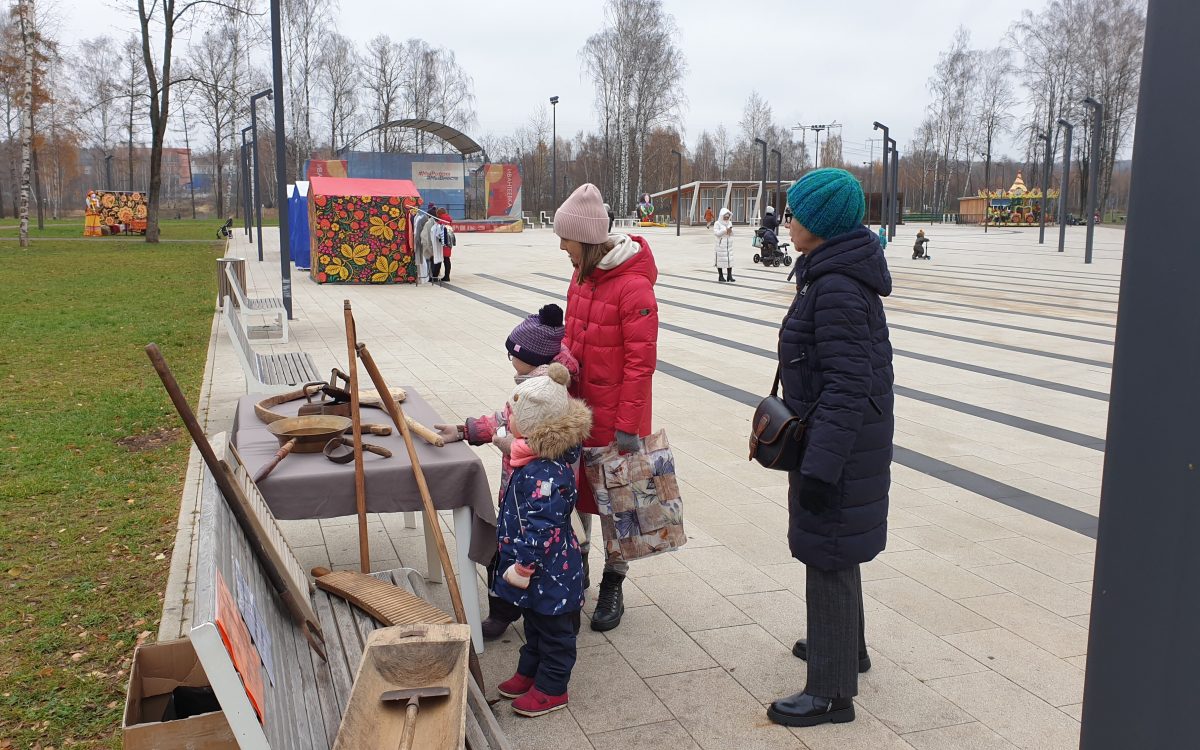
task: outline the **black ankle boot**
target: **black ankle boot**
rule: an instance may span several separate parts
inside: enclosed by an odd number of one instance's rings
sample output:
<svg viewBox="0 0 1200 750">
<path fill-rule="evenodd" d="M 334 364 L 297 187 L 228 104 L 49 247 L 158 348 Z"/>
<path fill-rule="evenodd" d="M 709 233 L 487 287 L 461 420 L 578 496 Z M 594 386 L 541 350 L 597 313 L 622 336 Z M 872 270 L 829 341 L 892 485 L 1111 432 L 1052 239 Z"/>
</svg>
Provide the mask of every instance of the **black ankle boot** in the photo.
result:
<svg viewBox="0 0 1200 750">
<path fill-rule="evenodd" d="M 726 281 L 723 269 L 718 269 L 718 281 L 722 283 Z"/>
<path fill-rule="evenodd" d="M 595 610 L 592 616 L 591 629 L 595 631 L 607 631 L 616 628 L 620 623 L 624 612 L 622 586 L 625 576 L 621 573 L 605 571 L 601 582 Z"/>
</svg>

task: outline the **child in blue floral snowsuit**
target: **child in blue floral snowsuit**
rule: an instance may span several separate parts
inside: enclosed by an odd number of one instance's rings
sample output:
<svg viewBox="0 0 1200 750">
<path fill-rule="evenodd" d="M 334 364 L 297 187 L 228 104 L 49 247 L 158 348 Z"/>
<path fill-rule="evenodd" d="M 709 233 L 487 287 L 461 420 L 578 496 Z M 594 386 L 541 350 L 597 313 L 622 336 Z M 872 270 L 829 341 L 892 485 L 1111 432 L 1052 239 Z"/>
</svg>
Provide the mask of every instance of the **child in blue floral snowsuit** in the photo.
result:
<svg viewBox="0 0 1200 750">
<path fill-rule="evenodd" d="M 518 440 L 512 443 L 510 460 L 514 470 L 500 507 L 498 522 L 498 576 L 493 585 L 494 595 L 520 608 L 526 636 L 515 675 L 497 687 L 501 695 L 514 699 L 514 712 L 527 716 L 539 716 L 567 705 L 567 687 L 576 656 L 575 626 L 584 598 L 582 554 L 569 521 L 578 495 L 573 466 L 591 429 L 591 414 L 584 403 L 567 395 L 569 375 L 565 367 L 556 363 L 549 365 L 547 375 L 527 380 L 516 387 L 509 401 L 509 429 Z"/>
</svg>

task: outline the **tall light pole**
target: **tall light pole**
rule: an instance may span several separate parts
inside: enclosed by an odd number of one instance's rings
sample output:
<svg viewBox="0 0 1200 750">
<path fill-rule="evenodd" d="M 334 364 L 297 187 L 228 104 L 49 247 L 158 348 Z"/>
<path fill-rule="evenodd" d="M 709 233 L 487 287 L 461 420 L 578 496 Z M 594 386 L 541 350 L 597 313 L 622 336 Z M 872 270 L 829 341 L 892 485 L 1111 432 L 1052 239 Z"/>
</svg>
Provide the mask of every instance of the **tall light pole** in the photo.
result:
<svg viewBox="0 0 1200 750">
<path fill-rule="evenodd" d="M 1100 163 L 1100 147 L 1103 112 L 1103 104 L 1089 95 L 1082 102 L 1093 110 L 1092 138 L 1089 161 L 1089 177 L 1087 223 L 1087 229 L 1085 249 L 1085 263 L 1090 264 L 1092 260 L 1095 221 L 1098 202 L 1098 182 Z"/>
<path fill-rule="evenodd" d="M 556 125 L 556 106 L 559 100 L 559 96 L 551 96 L 549 100 L 552 106 L 552 210 L 556 210 L 558 206 L 557 195 L 557 148 Z"/>
<path fill-rule="evenodd" d="M 253 218 L 251 214 L 252 198 L 250 194 L 252 187 L 249 176 L 250 147 L 247 141 L 247 134 L 251 131 L 251 127 L 247 126 L 241 130 L 242 140 L 242 170 L 243 202 L 245 233 L 252 239 Z"/>
<path fill-rule="evenodd" d="M 681 191 L 682 171 L 682 154 L 679 150 L 672 149 L 671 153 L 677 157 L 677 181 L 676 204 L 676 222 L 677 236 L 680 236 L 681 230 L 681 216 L 683 211 Z"/>
<path fill-rule="evenodd" d="M 1039 232 L 1039 244 L 1044 244 L 1046 204 L 1046 192 L 1048 188 L 1049 165 L 1052 159 L 1050 148 L 1051 141 L 1049 133 L 1038 132 L 1036 137 L 1044 143 L 1043 150 L 1044 158 L 1042 172 L 1041 189 L 1042 195 L 1040 201 Z"/>
<path fill-rule="evenodd" d="M 286 208 L 288 199 L 287 188 L 287 169 L 284 101 L 282 95 L 274 98 L 274 127 L 276 146 L 276 184 L 279 232 L 281 275 L 281 293 L 288 320 L 294 319 L 293 310 L 291 274 L 291 260 L 289 248 L 290 230 Z M 281 0 L 271 0 L 272 72 L 273 90 L 284 92 L 282 52 L 281 11 Z"/>
<path fill-rule="evenodd" d="M 870 209 L 871 181 L 873 178 L 873 162 L 869 161 L 865 161 L 860 163 L 864 170 L 865 178 L 863 182 L 864 191 L 866 198 L 866 203 L 865 222 L 868 227 L 870 226 Z"/>
<path fill-rule="evenodd" d="M 888 240 L 892 240 L 895 236 L 899 210 L 898 189 L 899 156 L 895 139 L 888 137 L 887 142 L 890 147 L 891 159 L 889 194 L 889 202 L 890 208 L 888 226 Z"/>
<path fill-rule="evenodd" d="M 887 219 L 889 208 L 889 203 L 887 199 L 887 195 L 889 182 L 888 157 L 889 128 L 876 121 L 873 124 L 873 130 L 882 130 L 883 137 L 882 152 L 881 175 L 881 224 L 881 228 L 887 224 Z"/>
<path fill-rule="evenodd" d="M 254 147 L 251 153 L 251 170 L 253 182 L 253 192 L 257 229 L 257 239 L 258 259 L 261 263 L 263 259 L 262 228 L 262 201 L 259 168 L 259 149 L 257 139 L 257 123 L 256 104 L 257 100 L 264 97 L 272 98 L 272 89 L 267 89 L 250 96 L 250 105 L 252 120 L 251 124 Z"/>
<path fill-rule="evenodd" d="M 1059 216 L 1059 235 L 1058 252 L 1064 252 L 1067 215 L 1068 196 L 1070 183 L 1070 168 L 1073 125 L 1061 117 L 1056 123 L 1066 131 L 1064 146 L 1064 155 L 1062 177 L 1060 181 Z"/>
<path fill-rule="evenodd" d="M 753 143 L 761 145 L 762 153 L 762 170 L 761 175 L 758 211 L 759 212 L 760 224 L 765 216 L 765 209 L 767 168 L 767 143 L 762 138 L 755 138 Z"/>
<path fill-rule="evenodd" d="M 776 149 L 771 149 L 771 153 L 775 155 L 776 159 L 776 189 L 774 195 L 774 200 L 782 203 L 786 203 L 786 199 L 782 197 L 781 188 L 781 171 L 782 155 L 780 150 Z"/>
<path fill-rule="evenodd" d="M 1179 200 L 1194 191 L 1194 161 L 1181 147 L 1195 139 L 1195 124 L 1200 118 L 1200 99 L 1180 93 L 1200 88 L 1200 55 L 1196 54 L 1195 30 L 1200 27 L 1200 3 L 1150 0 L 1146 9 L 1145 38 L 1132 158 L 1132 174 L 1120 285 L 1090 619 L 1080 740 L 1080 750 L 1200 747 L 1195 674 L 1200 667 L 1195 624 L 1200 618 L 1200 548 L 1194 543 L 1199 492 L 1200 394 L 1196 388 L 1200 343 L 1193 326 L 1200 317 L 1200 257 L 1193 242 L 1179 240 L 1195 234 L 1195 217 Z M 1131 692 L 1145 694 L 1149 688 L 1154 696 L 1130 710 Z M 1130 654 L 1131 636 L 1136 639 L 1138 655 Z"/>
</svg>

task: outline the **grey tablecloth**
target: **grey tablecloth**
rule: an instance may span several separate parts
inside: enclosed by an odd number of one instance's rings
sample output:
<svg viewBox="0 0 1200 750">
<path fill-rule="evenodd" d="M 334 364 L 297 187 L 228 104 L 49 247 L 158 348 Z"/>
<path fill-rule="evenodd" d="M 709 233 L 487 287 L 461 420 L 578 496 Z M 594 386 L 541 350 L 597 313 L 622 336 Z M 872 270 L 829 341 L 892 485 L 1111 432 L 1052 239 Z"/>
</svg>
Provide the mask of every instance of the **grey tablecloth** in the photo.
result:
<svg viewBox="0 0 1200 750">
<path fill-rule="evenodd" d="M 484 465 L 465 443 L 452 443 L 440 449 L 429 445 L 414 435 L 417 454 L 436 508 L 443 510 L 469 506 L 474 514 L 470 558 L 486 566 L 496 549 L 496 512 Z M 288 520 L 336 517 L 355 514 L 354 464 L 335 464 L 320 454 L 292 454 L 283 460 L 259 486 L 275 517 Z M 404 441 L 390 418 L 381 409 L 363 408 L 362 422 L 393 426 L 393 434 L 386 437 L 364 434 L 365 441 L 392 450 L 390 459 L 366 452 L 364 459 L 368 512 L 421 511 L 421 502 Z M 280 448 L 277 440 L 254 413 L 254 405 L 266 396 L 252 393 L 239 399 L 233 430 L 233 440 L 251 476 Z M 410 387 L 404 386 L 408 399 L 401 405 L 407 415 L 428 427 L 445 421 Z M 301 399 L 272 408 L 275 412 L 292 417 L 305 402 Z"/>
</svg>

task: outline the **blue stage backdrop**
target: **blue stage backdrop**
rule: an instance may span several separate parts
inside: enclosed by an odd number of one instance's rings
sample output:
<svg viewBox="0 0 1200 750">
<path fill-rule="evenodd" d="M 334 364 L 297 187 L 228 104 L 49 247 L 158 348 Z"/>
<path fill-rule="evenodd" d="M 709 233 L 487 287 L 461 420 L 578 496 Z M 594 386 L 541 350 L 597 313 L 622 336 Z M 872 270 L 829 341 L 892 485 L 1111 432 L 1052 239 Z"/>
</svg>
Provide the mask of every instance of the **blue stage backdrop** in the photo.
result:
<svg viewBox="0 0 1200 750">
<path fill-rule="evenodd" d="M 464 180 L 464 162 L 459 154 L 415 154 L 360 152 L 350 152 L 347 156 L 349 177 L 355 178 L 411 180 L 417 188 L 425 205 L 432 203 L 447 208 L 455 221 L 465 219 L 465 196 L 470 178 L 469 171 Z M 477 167 L 476 162 L 466 166 L 468 170 Z"/>
</svg>

